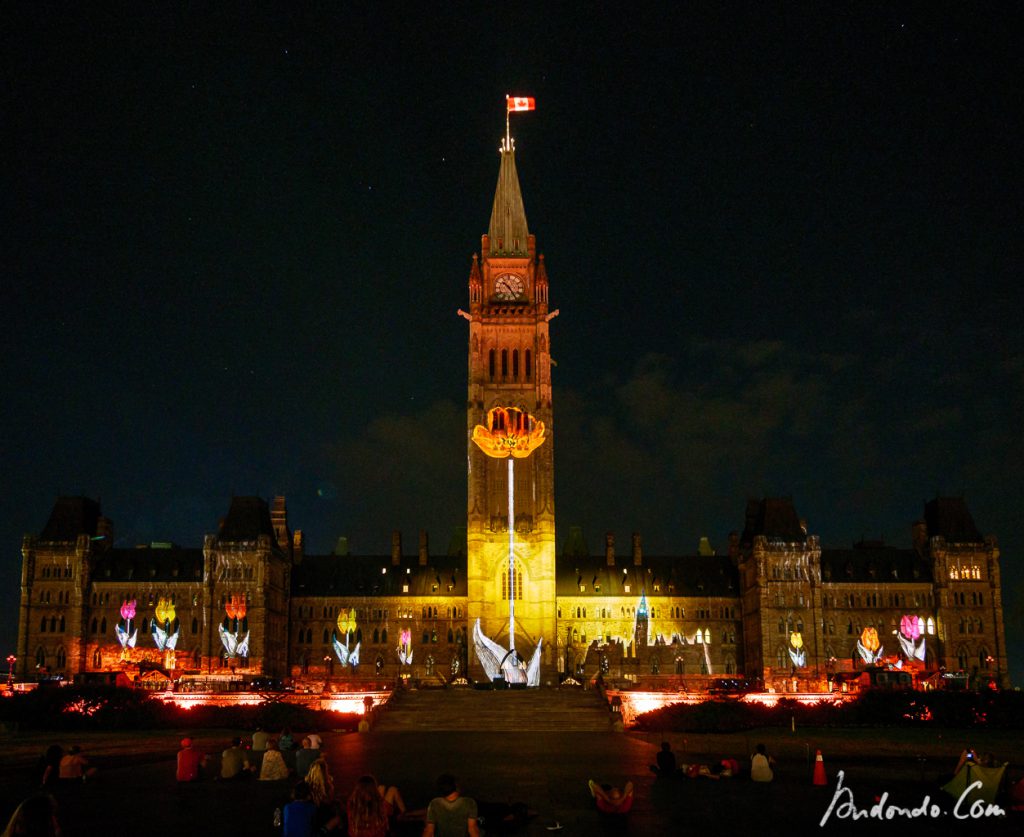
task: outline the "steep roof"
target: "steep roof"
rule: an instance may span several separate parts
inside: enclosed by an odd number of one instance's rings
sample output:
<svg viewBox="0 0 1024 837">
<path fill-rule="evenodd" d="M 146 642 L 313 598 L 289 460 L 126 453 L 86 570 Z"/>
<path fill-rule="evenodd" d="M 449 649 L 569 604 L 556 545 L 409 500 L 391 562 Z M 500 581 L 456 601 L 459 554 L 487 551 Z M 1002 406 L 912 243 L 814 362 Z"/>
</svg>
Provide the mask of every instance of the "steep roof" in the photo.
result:
<svg viewBox="0 0 1024 837">
<path fill-rule="evenodd" d="M 756 536 L 763 535 L 770 541 L 780 541 L 788 543 L 805 543 L 807 538 L 792 500 L 788 498 L 765 498 L 760 500 L 752 499 L 747 501 L 745 528 L 741 540 L 742 544 L 750 544 Z"/>
<path fill-rule="evenodd" d="M 739 588 L 737 571 L 727 556 L 644 556 L 641 566 L 635 566 L 631 556 L 617 558 L 615 567 L 609 567 L 604 556 L 584 557 L 564 556 L 557 559 L 556 582 L 556 596 L 635 596 L 638 600 L 643 590 L 647 595 L 700 596 L 739 596 Z M 629 593 L 624 592 L 627 584 L 631 587 Z"/>
<path fill-rule="evenodd" d="M 202 548 L 161 548 L 142 547 L 134 549 L 112 549 L 100 554 L 95 561 L 92 572 L 92 582 L 130 582 L 137 584 L 175 582 L 194 582 L 203 578 L 204 557 Z"/>
<path fill-rule="evenodd" d="M 465 556 L 430 555 L 426 566 L 420 566 L 418 556 L 403 556 L 398 565 L 394 566 L 390 555 L 370 556 L 307 555 L 292 571 L 292 596 L 392 596 L 405 594 L 417 596 L 434 595 L 439 597 L 467 595 Z M 408 592 L 403 589 L 408 584 Z"/>
<path fill-rule="evenodd" d="M 100 503 L 87 497 L 78 497 L 59 497 L 56 501 L 46 524 L 39 536 L 39 540 L 45 542 L 60 542 L 75 541 L 81 533 L 94 537 L 97 533 L 97 526 L 100 516 Z"/>
<path fill-rule="evenodd" d="M 984 539 L 974 522 L 964 498 L 960 497 L 937 497 L 925 504 L 925 519 L 929 536 L 941 536 L 949 543 L 983 543 Z"/>
<path fill-rule="evenodd" d="M 268 504 L 260 497 L 233 497 L 228 514 L 221 525 L 218 534 L 218 539 L 227 542 L 248 542 L 257 540 L 260 535 L 270 535 L 272 542 L 276 542 Z"/>
<path fill-rule="evenodd" d="M 498 255 L 522 257 L 528 256 L 528 236 L 526 216 L 516 169 L 513 150 L 502 150 L 499 174 L 488 232 L 490 256 Z"/>
<path fill-rule="evenodd" d="M 913 549 L 902 549 L 881 545 L 857 546 L 850 549 L 822 549 L 821 566 L 822 581 L 826 583 L 882 583 L 891 584 L 932 582 L 932 572 L 930 564 Z"/>
</svg>

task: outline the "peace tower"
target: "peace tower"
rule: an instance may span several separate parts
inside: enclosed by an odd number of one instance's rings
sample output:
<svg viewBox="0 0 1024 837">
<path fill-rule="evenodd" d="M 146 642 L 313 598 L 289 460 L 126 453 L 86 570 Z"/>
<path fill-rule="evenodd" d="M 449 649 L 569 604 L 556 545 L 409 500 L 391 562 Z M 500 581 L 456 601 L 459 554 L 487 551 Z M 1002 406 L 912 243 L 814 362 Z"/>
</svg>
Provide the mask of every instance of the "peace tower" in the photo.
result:
<svg viewBox="0 0 1024 837">
<path fill-rule="evenodd" d="M 467 410 L 468 507 L 467 512 L 467 610 L 471 620 L 479 616 L 484 633 L 508 648 L 508 526 L 515 527 L 515 569 L 512 585 L 518 649 L 527 649 L 543 637 L 545 642 L 544 665 L 551 665 L 551 644 L 555 639 L 555 531 L 553 457 L 554 450 L 549 323 L 559 312 L 549 311 L 548 283 L 543 254 L 537 254 L 535 236 L 529 233 L 515 162 L 514 142 L 507 138 L 500 148 L 500 167 L 488 231 L 482 238 L 480 256 L 474 254 L 469 279 L 469 312 L 460 312 L 469 322 L 469 372 Z M 471 440 L 474 426 L 486 423 L 487 411 L 497 406 L 517 407 L 544 423 L 547 439 L 530 457 L 515 462 L 514 493 L 515 520 L 508 521 L 506 461 L 487 458 Z"/>
</svg>

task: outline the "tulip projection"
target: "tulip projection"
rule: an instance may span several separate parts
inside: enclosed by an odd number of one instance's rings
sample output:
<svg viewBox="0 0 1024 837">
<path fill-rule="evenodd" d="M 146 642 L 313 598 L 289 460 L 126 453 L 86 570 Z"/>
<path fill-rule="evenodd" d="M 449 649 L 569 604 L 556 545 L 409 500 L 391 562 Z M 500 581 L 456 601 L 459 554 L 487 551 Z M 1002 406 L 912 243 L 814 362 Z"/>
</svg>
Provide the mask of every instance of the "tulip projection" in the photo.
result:
<svg viewBox="0 0 1024 837">
<path fill-rule="evenodd" d="M 399 660 L 402 665 L 411 665 L 413 658 L 413 651 L 411 645 L 411 632 L 407 627 L 401 631 L 399 644 L 397 651 Z"/>
<path fill-rule="evenodd" d="M 803 646 L 802 634 L 799 632 L 792 632 L 790 636 L 790 645 L 787 650 L 795 668 L 802 668 L 806 666 L 806 651 Z"/>
<path fill-rule="evenodd" d="M 926 642 L 924 634 L 924 624 L 922 619 L 914 615 L 904 615 L 901 620 L 900 629 L 897 636 L 901 649 L 909 661 L 913 659 L 924 661 L 926 657 Z"/>
<path fill-rule="evenodd" d="M 341 610 L 337 619 L 337 628 L 332 634 L 332 643 L 335 653 L 341 664 L 355 667 L 359 665 L 360 642 L 356 642 L 354 649 L 350 645 L 351 641 L 355 639 L 357 626 L 356 621 L 356 610 Z"/>
<path fill-rule="evenodd" d="M 486 426 L 478 425 L 473 429 L 472 440 L 486 456 L 493 458 L 507 458 L 508 508 L 508 565 L 509 651 L 500 655 L 493 649 L 501 649 L 482 633 L 478 620 L 474 629 L 474 645 L 477 655 L 491 679 L 506 671 L 518 677 L 520 668 L 515 649 L 514 584 L 514 547 L 515 525 L 514 502 L 514 460 L 527 457 L 545 441 L 544 424 L 516 407 L 496 407 L 488 411 Z M 526 670 L 526 681 L 529 686 L 539 686 L 539 667 L 541 639 Z M 521 678 L 508 682 L 524 682 Z"/>
<path fill-rule="evenodd" d="M 229 658 L 248 657 L 249 653 L 249 634 L 246 620 L 247 606 L 244 595 L 233 595 L 225 605 L 226 618 L 219 627 L 219 633 L 222 644 Z"/>
<path fill-rule="evenodd" d="M 530 687 L 540 686 L 540 669 L 542 638 L 539 642 L 528 664 L 524 664 L 517 656 L 514 649 L 507 650 L 490 639 L 482 632 L 479 617 L 474 624 L 473 639 L 476 652 L 488 678 L 493 680 L 502 676 L 507 683 L 524 683 Z"/>
<path fill-rule="evenodd" d="M 122 649 L 122 660 L 128 660 L 130 655 L 130 649 L 135 647 L 138 633 L 137 628 L 133 629 L 132 623 L 135 617 L 137 603 L 135 599 L 123 601 L 120 609 L 121 621 L 115 627 L 115 632 Z"/>
<path fill-rule="evenodd" d="M 151 630 L 155 645 L 160 651 L 174 651 L 179 635 L 179 631 L 176 622 L 176 610 L 174 604 L 165 598 L 160 598 L 155 608 L 155 617 L 152 622 Z"/>
<path fill-rule="evenodd" d="M 857 650 L 863 661 L 868 664 L 873 664 L 878 662 L 883 658 L 884 649 L 881 644 L 876 628 L 870 626 L 863 629 L 860 637 L 857 642 Z"/>
</svg>

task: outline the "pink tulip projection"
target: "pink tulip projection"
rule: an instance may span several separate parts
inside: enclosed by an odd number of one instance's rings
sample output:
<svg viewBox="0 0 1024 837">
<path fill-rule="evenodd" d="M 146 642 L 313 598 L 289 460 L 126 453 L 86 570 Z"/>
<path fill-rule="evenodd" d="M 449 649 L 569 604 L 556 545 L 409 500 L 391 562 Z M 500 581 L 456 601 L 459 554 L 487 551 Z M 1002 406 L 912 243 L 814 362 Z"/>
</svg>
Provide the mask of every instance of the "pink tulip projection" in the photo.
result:
<svg viewBox="0 0 1024 837">
<path fill-rule="evenodd" d="M 137 630 L 133 631 L 131 623 L 135 616 L 137 603 L 135 599 L 123 601 L 119 610 L 124 624 L 118 623 L 115 627 L 115 633 L 122 648 L 122 660 L 129 660 L 129 649 L 135 647 L 137 639 Z"/>
<path fill-rule="evenodd" d="M 400 633 L 400 642 L 397 650 L 400 663 L 404 665 L 408 665 L 412 663 L 413 657 L 413 652 L 411 646 L 411 629 L 405 628 Z"/>
<path fill-rule="evenodd" d="M 904 615 L 901 620 L 899 632 L 897 636 L 901 649 L 908 660 L 915 659 L 924 662 L 926 655 L 926 642 L 923 633 L 923 620 L 915 615 Z"/>
</svg>

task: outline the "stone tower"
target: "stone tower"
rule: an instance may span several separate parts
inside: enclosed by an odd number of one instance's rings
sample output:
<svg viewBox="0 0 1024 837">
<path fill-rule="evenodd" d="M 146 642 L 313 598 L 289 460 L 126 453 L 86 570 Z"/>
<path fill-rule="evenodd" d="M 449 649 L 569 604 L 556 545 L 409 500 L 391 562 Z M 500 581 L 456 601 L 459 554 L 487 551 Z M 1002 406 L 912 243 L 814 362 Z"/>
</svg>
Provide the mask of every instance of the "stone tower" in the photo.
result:
<svg viewBox="0 0 1024 837">
<path fill-rule="evenodd" d="M 745 670 L 748 676 L 780 691 L 813 689 L 824 680 L 820 565 L 821 549 L 817 535 L 809 535 L 789 498 L 766 498 L 748 501 L 745 528 L 740 540 L 738 554 L 742 601 Z M 805 662 L 801 666 L 791 654 L 802 651 Z M 792 645 L 793 634 L 799 634 L 802 648 Z"/>
<path fill-rule="evenodd" d="M 543 255 L 537 255 L 534 235 L 529 233 L 515 162 L 514 142 L 507 140 L 501 146 L 499 174 L 488 231 L 483 237 L 480 256 L 474 254 L 469 279 L 469 312 L 460 312 L 469 322 L 469 373 L 467 411 L 468 503 L 467 515 L 468 585 L 467 614 L 471 622 L 479 616 L 484 633 L 508 647 L 508 525 L 515 526 L 515 575 L 513 583 L 517 650 L 524 651 L 543 637 L 547 646 L 543 660 L 545 666 L 551 665 L 550 644 L 555 638 L 555 530 L 553 475 L 553 430 L 549 322 L 559 312 L 549 311 L 547 278 Z M 528 458 L 515 460 L 515 521 L 508 521 L 506 461 L 488 458 L 471 440 L 474 426 L 485 423 L 487 411 L 497 406 L 517 407 L 545 423 L 547 440 Z"/>
</svg>

